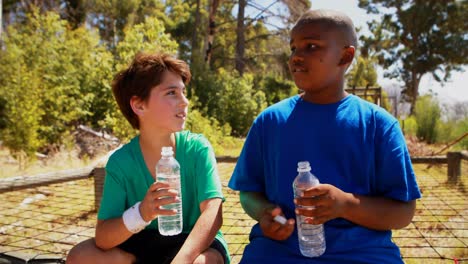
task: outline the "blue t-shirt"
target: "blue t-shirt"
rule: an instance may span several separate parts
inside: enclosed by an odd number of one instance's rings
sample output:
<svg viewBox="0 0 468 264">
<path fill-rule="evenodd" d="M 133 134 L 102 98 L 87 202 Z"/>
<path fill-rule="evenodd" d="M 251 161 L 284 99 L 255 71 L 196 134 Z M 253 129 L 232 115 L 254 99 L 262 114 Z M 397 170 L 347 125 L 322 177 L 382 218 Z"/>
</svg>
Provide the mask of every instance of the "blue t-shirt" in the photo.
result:
<svg viewBox="0 0 468 264">
<path fill-rule="evenodd" d="M 268 200 L 280 206 L 287 218 L 295 218 L 293 198 L 292 183 L 297 174 L 297 162 L 302 161 L 309 161 L 314 175 L 323 183 L 334 185 L 345 192 L 363 195 L 386 197 L 402 201 L 410 201 L 421 197 L 412 167 L 409 154 L 397 120 L 381 108 L 350 94 L 337 103 L 323 105 L 306 102 L 299 95 L 282 101 L 268 108 L 257 117 L 250 130 L 229 184 L 230 188 L 241 191 L 261 192 L 265 194 Z M 320 258 L 306 258 L 301 255 L 298 244 L 297 229 L 286 241 L 277 241 L 264 237 L 258 223 L 253 227 L 250 234 L 250 244 L 245 248 L 242 263 L 338 263 L 345 260 L 349 263 L 402 263 L 399 249 L 391 240 L 391 231 L 375 231 L 340 218 L 325 222 L 326 252 Z"/>
</svg>

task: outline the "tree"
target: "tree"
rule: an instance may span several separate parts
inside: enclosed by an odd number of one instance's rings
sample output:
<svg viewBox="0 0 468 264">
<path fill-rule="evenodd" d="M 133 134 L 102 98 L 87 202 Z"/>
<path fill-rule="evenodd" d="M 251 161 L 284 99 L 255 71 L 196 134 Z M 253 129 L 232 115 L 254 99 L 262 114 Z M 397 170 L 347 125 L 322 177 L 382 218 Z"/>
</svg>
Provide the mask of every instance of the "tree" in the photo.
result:
<svg viewBox="0 0 468 264">
<path fill-rule="evenodd" d="M 405 85 L 403 92 L 410 103 L 412 113 L 419 94 L 418 90 L 421 79 L 425 74 L 432 74 L 433 78 L 442 83 L 449 80 L 452 71 L 462 70 L 462 65 L 468 64 L 468 39 L 466 14 L 468 13 L 468 1 L 446 0 L 447 1 L 434 0 L 359 0 L 359 7 L 366 9 L 368 13 L 382 15 L 380 19 L 367 23 L 373 35 L 360 38 L 365 42 L 364 46 L 373 50 L 378 58 L 378 62 L 386 69 L 385 77 L 401 79 Z M 362 51 L 366 53 L 371 51 Z"/>
<path fill-rule="evenodd" d="M 31 12 L 25 14 L 24 22 L 11 24 L 6 30 L 4 39 L 5 49 L 0 51 L 0 87 L 0 97 L 6 104 L 4 113 L 7 125 L 2 131 L 0 137 L 13 153 L 24 153 L 30 156 L 40 148 L 61 145 L 65 135 L 70 134 L 76 124 L 87 122 L 92 123 L 94 117 L 103 118 L 102 109 L 107 109 L 106 105 L 100 105 L 111 97 L 109 88 L 101 83 L 108 83 L 112 65 L 112 56 L 101 46 L 98 34 L 83 27 L 72 30 L 68 27 L 67 21 L 60 19 L 56 12 L 42 12 L 32 6 Z"/>
<path fill-rule="evenodd" d="M 359 56 L 355 61 L 350 69 L 346 75 L 346 78 L 348 86 L 354 86 L 358 87 L 373 86 L 377 85 L 377 73 L 375 69 L 375 61 L 372 59 L 366 58 Z"/>
</svg>

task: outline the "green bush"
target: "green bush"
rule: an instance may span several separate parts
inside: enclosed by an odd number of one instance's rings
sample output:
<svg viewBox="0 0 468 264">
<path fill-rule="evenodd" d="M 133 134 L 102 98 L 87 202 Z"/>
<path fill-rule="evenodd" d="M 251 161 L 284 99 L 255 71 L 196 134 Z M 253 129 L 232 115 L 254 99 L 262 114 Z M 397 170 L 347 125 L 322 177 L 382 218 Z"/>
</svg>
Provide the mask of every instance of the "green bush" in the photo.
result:
<svg viewBox="0 0 468 264">
<path fill-rule="evenodd" d="M 207 72 L 201 76 L 195 77 L 193 84 L 195 94 L 199 101 L 196 107 L 204 114 L 219 121 L 221 125 L 229 124 L 232 129 L 231 135 L 242 137 L 246 135 L 254 119 L 267 105 L 265 93 L 258 89 L 254 89 L 253 77 L 250 73 L 240 76 L 235 72 L 230 72 L 220 68 L 216 73 Z"/>
<path fill-rule="evenodd" d="M 200 111 L 196 110 L 190 110 L 188 116 L 186 125 L 186 129 L 190 130 L 191 132 L 203 134 L 210 142 L 214 149 L 216 155 L 226 155 L 226 151 L 236 147 L 236 143 L 235 139 L 230 136 L 231 128 L 228 124 L 220 125 L 219 121 L 213 118 L 207 118 L 202 115 Z"/>
<path fill-rule="evenodd" d="M 415 107 L 415 111 L 414 115 L 416 119 L 418 126 L 416 133 L 416 135 L 419 139 L 431 144 L 435 142 L 437 138 L 437 126 L 441 115 L 441 111 L 437 100 L 430 95 L 425 95 L 418 98 Z"/>
<path fill-rule="evenodd" d="M 405 135 L 414 136 L 416 136 L 418 125 L 415 117 L 414 116 L 410 116 L 404 120 L 400 120 L 400 125 Z"/>
<path fill-rule="evenodd" d="M 279 76 L 271 75 L 266 75 L 264 78 L 263 75 L 258 82 L 258 86 L 261 91 L 265 94 L 266 100 L 268 105 L 271 105 L 275 103 L 299 93 L 299 91 L 293 81 L 285 79 Z"/>
<path fill-rule="evenodd" d="M 101 82 L 107 82 L 109 70 L 102 70 L 102 65 L 108 65 L 112 59 L 109 52 L 101 46 L 97 33 L 83 27 L 71 30 L 68 26 L 66 21 L 60 19 L 59 15 L 53 12 L 40 13 L 37 8 L 32 8 L 32 12 L 25 14 L 25 21 L 11 24 L 6 30 L 4 38 L 4 49 L 0 50 L 0 98 L 5 101 L 3 121 L 7 123 L 0 136 L 4 143 L 13 153 L 25 153 L 30 157 L 41 148 L 47 148 L 51 145 L 59 145 L 63 143 L 63 139 L 74 130 L 78 123 L 91 122 L 95 113 L 99 117 L 99 111 L 95 112 L 96 100 L 105 100 L 104 94 L 98 91 Z"/>
<path fill-rule="evenodd" d="M 447 144 L 452 142 L 460 137 L 468 131 L 468 117 L 464 118 L 466 119 L 456 121 L 450 120 L 446 122 L 440 122 L 437 128 L 437 142 Z M 468 150 L 468 137 L 466 137 L 452 147 L 451 150 Z"/>
</svg>

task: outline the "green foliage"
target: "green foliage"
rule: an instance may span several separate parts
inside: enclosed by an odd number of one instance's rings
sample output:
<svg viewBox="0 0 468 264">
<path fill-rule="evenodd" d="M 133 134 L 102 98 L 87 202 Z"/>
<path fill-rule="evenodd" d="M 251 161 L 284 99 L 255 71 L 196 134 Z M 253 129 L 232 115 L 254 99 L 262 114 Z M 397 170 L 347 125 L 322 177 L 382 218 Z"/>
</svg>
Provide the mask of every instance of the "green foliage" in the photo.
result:
<svg viewBox="0 0 468 264">
<path fill-rule="evenodd" d="M 417 132 L 418 126 L 416 119 L 414 116 L 410 116 L 404 120 L 400 120 L 400 125 L 405 135 L 414 136 L 416 136 Z"/>
<path fill-rule="evenodd" d="M 278 75 L 275 76 L 271 75 L 267 75 L 264 77 L 262 76 L 259 82 L 255 87 L 259 87 L 261 91 L 265 94 L 267 103 L 269 106 L 275 103 L 299 93 L 299 91 L 293 81 L 287 80 L 282 78 Z"/>
<path fill-rule="evenodd" d="M 220 125 L 219 121 L 214 118 L 207 118 L 202 115 L 201 112 L 195 109 L 189 111 L 186 125 L 186 129 L 187 129 L 195 133 L 201 133 L 209 140 L 215 151 L 216 155 L 225 155 L 226 148 L 227 149 L 235 147 L 235 140 L 230 136 L 231 128 L 228 124 Z"/>
<path fill-rule="evenodd" d="M 430 95 L 426 95 L 421 97 L 416 101 L 415 112 L 415 116 L 418 127 L 416 132 L 416 136 L 420 139 L 429 143 L 434 143 L 437 138 L 437 126 L 439 122 L 441 113 L 439 105 L 436 99 L 435 99 Z"/>
<path fill-rule="evenodd" d="M 245 136 L 250 126 L 254 119 L 267 105 L 265 93 L 263 91 L 253 89 L 253 75 L 247 74 L 241 77 L 235 72 L 229 72 L 221 68 L 216 74 L 212 73 L 208 73 L 202 76 L 198 76 L 194 78 L 195 92 L 199 100 L 202 112 L 207 114 L 208 116 L 216 118 L 222 124 L 229 124 L 232 128 L 232 135 L 239 136 Z"/>
<path fill-rule="evenodd" d="M 359 56 L 354 62 L 351 68 L 346 75 L 346 79 L 348 86 L 362 87 L 371 86 L 377 86 L 377 75 L 375 59 L 366 58 Z"/>
<path fill-rule="evenodd" d="M 116 68 L 119 70 L 126 66 L 138 52 L 165 52 L 175 54 L 178 46 L 176 42 L 172 40 L 170 35 L 166 34 L 164 26 L 161 21 L 153 17 L 147 17 L 143 23 L 127 28 L 124 32 L 124 39 L 117 44 L 116 52 L 118 60 Z"/>
<path fill-rule="evenodd" d="M 10 53 L 2 55 L 0 65 L 9 65 L 9 70 L 5 69 L 0 71 L 2 76 L 0 79 L 1 86 L 6 88 L 0 91 L 0 97 L 6 101 L 5 110 L 6 127 L 2 131 L 0 135 L 4 145 L 7 146 L 15 157 L 26 155 L 32 156 L 36 151 L 44 143 L 39 134 L 41 116 L 45 113 L 41 107 L 40 95 L 36 89 L 31 89 L 26 93 L 23 89 L 38 86 L 40 82 L 38 78 L 26 68 L 24 62 L 17 60 L 18 56 L 21 51 L 12 49 Z M 6 78 L 9 75 L 11 76 L 8 82 Z"/>
<path fill-rule="evenodd" d="M 73 125 L 81 121 L 92 121 L 94 111 L 92 107 L 106 98 L 96 91 L 96 87 L 100 87 L 98 82 L 107 82 L 109 70 L 102 71 L 99 67 L 108 64 L 111 60 L 109 53 L 104 49 L 100 48 L 98 36 L 91 31 L 80 28 L 70 31 L 65 21 L 61 20 L 57 14 L 52 12 L 41 14 L 34 7 L 31 13 L 26 14 L 25 22 L 10 25 L 5 33 L 4 44 L 5 49 L 0 52 L 0 82 L 4 88 L 0 92 L 0 98 L 6 101 L 6 111 L 7 126 L 2 132 L 1 136 L 7 146 L 14 151 L 23 151 L 30 155 L 40 147 L 44 147 L 49 144 L 60 144 L 64 134 L 74 129 Z"/>
<path fill-rule="evenodd" d="M 380 106 L 386 110 L 391 114 L 392 106 L 389 100 L 388 93 L 384 90 L 382 88 L 381 93 L 382 99 L 380 103 Z"/>
<path fill-rule="evenodd" d="M 461 136 L 468 131 L 468 117 L 463 120 L 455 121 L 440 122 L 437 128 L 437 142 L 447 144 L 455 140 Z M 459 143 L 455 145 L 454 149 L 463 150 L 468 149 L 468 137 L 466 137 L 459 142 Z"/>
</svg>

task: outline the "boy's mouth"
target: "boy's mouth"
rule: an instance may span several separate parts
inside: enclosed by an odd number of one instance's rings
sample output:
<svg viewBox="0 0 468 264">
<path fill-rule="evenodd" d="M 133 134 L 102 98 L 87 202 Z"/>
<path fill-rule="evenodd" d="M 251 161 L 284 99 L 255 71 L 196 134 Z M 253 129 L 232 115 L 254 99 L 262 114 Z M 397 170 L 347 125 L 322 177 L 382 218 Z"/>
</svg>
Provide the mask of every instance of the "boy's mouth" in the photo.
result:
<svg viewBox="0 0 468 264">
<path fill-rule="evenodd" d="M 293 68 L 292 72 L 294 73 L 299 72 L 306 72 L 308 71 L 304 68 Z"/>
<path fill-rule="evenodd" d="M 186 112 L 182 112 L 177 114 L 176 113 L 176 117 L 180 118 L 185 119 L 187 114 Z"/>
<path fill-rule="evenodd" d="M 293 67 L 292 70 L 293 74 L 295 72 L 307 72 L 307 69 L 303 67 L 298 66 L 300 65 L 294 65 L 297 67 Z"/>
</svg>

